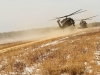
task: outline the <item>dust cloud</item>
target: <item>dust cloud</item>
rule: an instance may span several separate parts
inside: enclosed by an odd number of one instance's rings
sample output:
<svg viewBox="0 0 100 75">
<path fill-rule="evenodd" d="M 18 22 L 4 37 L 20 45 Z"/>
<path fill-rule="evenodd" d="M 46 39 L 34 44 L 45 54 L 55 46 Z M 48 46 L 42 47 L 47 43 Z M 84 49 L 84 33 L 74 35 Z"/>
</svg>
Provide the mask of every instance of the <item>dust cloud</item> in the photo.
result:
<svg viewBox="0 0 100 75">
<path fill-rule="evenodd" d="M 62 29 L 58 27 L 51 27 L 41 28 L 26 30 L 18 31 L 14 32 L 0 33 L 0 44 L 5 43 L 13 42 L 24 41 L 30 41 L 39 40 L 37 41 L 44 40 L 58 37 L 72 34 L 82 31 L 87 30 L 92 28 L 94 28 L 90 26 L 92 25 L 88 26 L 89 27 L 85 29 L 83 28 L 84 29 L 79 29 L 80 26 L 78 25 L 75 26 L 71 26 L 64 29 Z M 97 26 L 97 24 L 100 25 L 100 23 L 96 23 Z"/>
<path fill-rule="evenodd" d="M 72 26 L 69 27 L 64 29 L 59 28 L 53 29 L 49 32 L 49 35 L 45 38 L 50 38 L 48 39 L 53 38 L 63 36 L 72 34 L 83 30 L 84 29 L 77 29 L 77 25 L 76 27 Z"/>
<path fill-rule="evenodd" d="M 77 29 L 77 27 L 71 26 L 70 27 L 63 29 L 62 29 L 58 27 L 52 27 L 42 28 L 34 29 L 19 31 L 13 32 L 1 33 L 0 36 L 0 43 L 5 43 L 14 42 L 18 41 L 16 42 L 21 41 L 33 40 L 31 41 L 36 40 L 44 40 L 48 39 L 62 36 L 67 35 L 80 31 L 80 30 Z"/>
</svg>

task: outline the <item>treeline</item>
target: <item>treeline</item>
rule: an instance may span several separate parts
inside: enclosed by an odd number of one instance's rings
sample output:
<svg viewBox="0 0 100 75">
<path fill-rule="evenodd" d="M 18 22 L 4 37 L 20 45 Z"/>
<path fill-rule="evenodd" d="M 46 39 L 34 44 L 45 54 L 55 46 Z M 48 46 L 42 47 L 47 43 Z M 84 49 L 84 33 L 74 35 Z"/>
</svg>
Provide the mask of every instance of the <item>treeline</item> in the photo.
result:
<svg viewBox="0 0 100 75">
<path fill-rule="evenodd" d="M 90 27 L 96 27 L 100 26 L 100 22 L 94 22 L 92 23 L 91 23 L 87 26 Z"/>
</svg>

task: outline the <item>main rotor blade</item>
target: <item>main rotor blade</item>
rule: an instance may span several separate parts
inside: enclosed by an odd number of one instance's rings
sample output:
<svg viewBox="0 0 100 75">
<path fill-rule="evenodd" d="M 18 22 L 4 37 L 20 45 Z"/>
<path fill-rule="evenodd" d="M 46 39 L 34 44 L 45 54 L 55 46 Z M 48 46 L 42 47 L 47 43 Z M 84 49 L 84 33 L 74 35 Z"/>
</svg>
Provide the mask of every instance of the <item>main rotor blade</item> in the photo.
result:
<svg viewBox="0 0 100 75">
<path fill-rule="evenodd" d="M 79 10 L 75 12 L 65 16 L 59 17 L 58 18 L 63 18 L 63 17 L 67 17 L 72 15 L 77 14 L 82 12 L 84 12 L 84 11 L 81 11 L 82 9 Z M 80 10 L 81 12 L 79 12 Z M 85 11 L 87 11 L 85 10 Z"/>
<path fill-rule="evenodd" d="M 67 17 L 72 15 L 82 10 L 82 9 L 79 10 L 74 12 L 68 15 L 60 17 L 59 18 Z"/>
<path fill-rule="evenodd" d="M 57 17 L 58 18 L 55 18 L 48 21 L 50 21 L 58 19 L 61 19 Z"/>
<path fill-rule="evenodd" d="M 77 21 L 82 21 L 80 20 L 74 20 Z M 93 20 L 91 19 L 86 19 L 88 20 Z M 85 19 L 81 19 L 84 20 L 85 20 Z"/>
<path fill-rule="evenodd" d="M 88 10 L 84 10 L 84 11 L 77 12 L 69 15 L 68 16 L 74 15 L 80 13 L 87 11 Z"/>
<path fill-rule="evenodd" d="M 76 14 L 87 11 L 88 10 L 81 11 L 82 9 L 79 10 L 74 12 L 68 15 L 60 17 L 55 18 L 50 20 L 50 21 L 53 20 L 54 20 L 66 17 Z M 80 12 L 79 13 L 79 11 L 80 11 Z"/>
<path fill-rule="evenodd" d="M 95 17 L 99 16 L 97 14 L 96 16 L 88 17 L 90 18 L 83 19 L 81 20 L 85 20 Z"/>
</svg>

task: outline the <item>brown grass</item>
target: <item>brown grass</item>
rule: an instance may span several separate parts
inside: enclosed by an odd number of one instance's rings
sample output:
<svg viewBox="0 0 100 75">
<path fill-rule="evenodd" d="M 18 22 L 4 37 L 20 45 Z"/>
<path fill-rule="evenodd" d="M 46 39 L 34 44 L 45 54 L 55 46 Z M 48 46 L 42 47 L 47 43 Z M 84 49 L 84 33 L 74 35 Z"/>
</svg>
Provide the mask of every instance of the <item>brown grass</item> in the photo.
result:
<svg viewBox="0 0 100 75">
<path fill-rule="evenodd" d="M 94 30 L 84 31 L 84 34 L 80 34 L 81 32 L 76 34 L 76 36 L 71 35 L 67 36 L 60 37 L 56 38 L 52 38 L 52 39 L 27 45 L 27 46 L 16 48 L 18 49 L 13 50 L 0 54 L 0 65 L 2 65 L 2 67 L 0 69 L 0 73 L 3 74 L 10 74 L 10 72 L 17 72 L 17 74 L 22 74 L 25 70 L 26 67 L 31 67 L 35 65 L 35 68 L 33 71 L 34 72 L 29 72 L 30 75 L 31 75 L 35 74 L 37 69 L 40 69 L 38 73 L 45 75 L 60 75 L 66 73 L 64 74 L 74 75 L 78 75 L 76 74 L 83 75 L 81 74 L 90 75 L 94 75 L 98 73 L 96 72 L 99 72 L 100 67 L 98 66 L 94 57 L 95 57 L 94 52 L 98 50 L 100 47 L 99 48 L 100 40 L 100 31 L 99 29 L 95 31 L 95 28 Z M 57 42 L 57 41 L 59 42 L 54 44 L 54 41 Z M 53 44 L 50 44 L 50 42 L 53 42 Z M 28 73 L 26 73 L 26 75 L 28 75 Z M 65 38 L 68 37 L 70 38 Z M 61 39 L 64 38 L 66 39 Z M 96 62 L 91 62 L 94 61 Z M 34 64 L 38 64 L 36 65 Z"/>
</svg>

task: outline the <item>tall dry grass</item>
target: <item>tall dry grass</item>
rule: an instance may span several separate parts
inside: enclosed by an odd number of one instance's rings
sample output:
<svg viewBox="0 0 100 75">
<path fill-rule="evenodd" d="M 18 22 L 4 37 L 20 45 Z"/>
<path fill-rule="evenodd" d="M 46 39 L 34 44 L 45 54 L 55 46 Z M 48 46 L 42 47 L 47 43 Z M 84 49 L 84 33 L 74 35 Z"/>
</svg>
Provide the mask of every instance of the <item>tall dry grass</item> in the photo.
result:
<svg viewBox="0 0 100 75">
<path fill-rule="evenodd" d="M 100 67 L 98 66 L 94 57 L 94 52 L 98 50 L 100 47 L 99 48 L 100 40 L 100 32 L 99 28 L 98 31 L 95 31 L 95 29 L 91 31 L 84 31 L 84 34 L 80 34 L 81 32 L 76 34 L 75 36 L 72 35 L 55 38 L 53 38 L 49 40 L 47 40 L 40 42 L 28 44 L 25 46 L 19 46 L 19 48 L 12 50 L 12 48 L 10 51 L 0 54 L 0 65 L 2 65 L 2 67 L 0 67 L 0 73 L 3 74 L 10 74 L 10 72 L 14 72 L 18 75 L 22 75 L 25 70 L 26 67 L 30 67 L 35 65 L 33 64 L 41 64 L 36 66 L 40 69 L 39 73 L 45 75 L 59 75 L 63 74 L 76 75 L 84 75 L 82 74 L 89 75 L 94 75 L 98 73 L 96 72 L 99 72 Z M 32 75 L 36 73 L 36 71 L 37 67 L 34 71 L 28 74 Z M 49 43 L 53 42 L 54 42 L 54 41 L 58 43 L 52 44 Z M 28 75 L 27 72 L 26 75 Z M 66 38 L 67 37 L 69 38 Z"/>
</svg>

